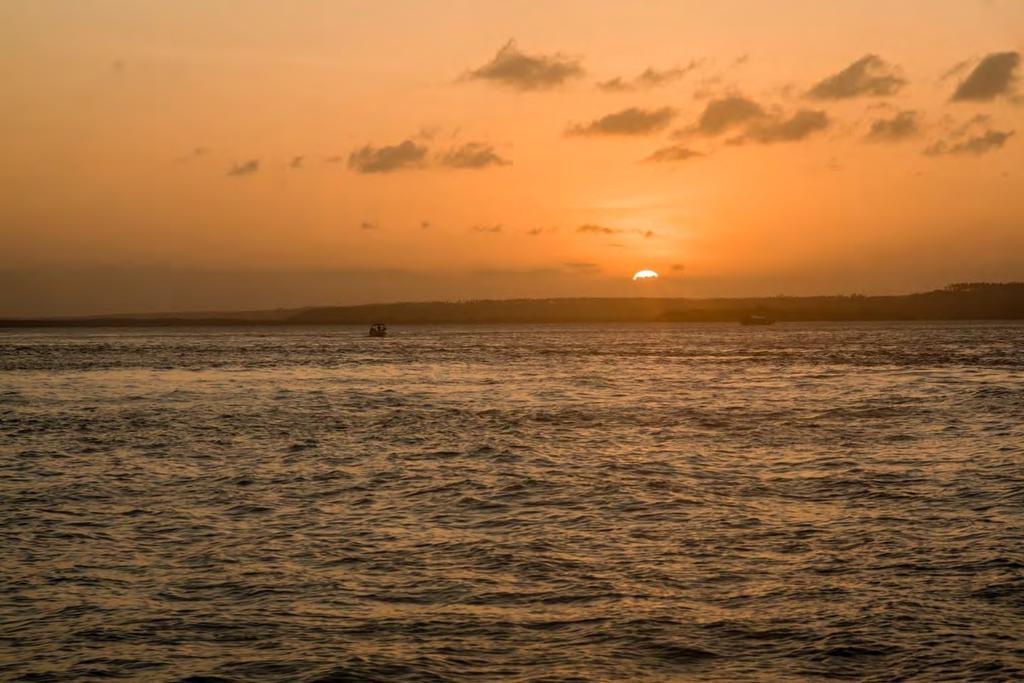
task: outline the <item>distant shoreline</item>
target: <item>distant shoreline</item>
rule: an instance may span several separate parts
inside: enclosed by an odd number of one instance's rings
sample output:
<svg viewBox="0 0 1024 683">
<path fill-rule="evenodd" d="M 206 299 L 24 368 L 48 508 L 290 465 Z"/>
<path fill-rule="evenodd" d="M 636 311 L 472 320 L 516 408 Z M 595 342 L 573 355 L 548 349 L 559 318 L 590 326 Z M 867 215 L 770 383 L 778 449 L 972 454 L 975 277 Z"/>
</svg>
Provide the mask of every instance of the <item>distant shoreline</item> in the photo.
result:
<svg viewBox="0 0 1024 683">
<path fill-rule="evenodd" d="M 749 315 L 765 316 L 779 322 L 815 322 L 1024 320 L 1024 283 L 959 283 L 931 292 L 892 296 L 827 296 L 693 299 L 675 298 L 584 298 L 496 300 L 375 304 L 262 311 L 187 313 L 0 319 L 0 328 L 108 327 L 117 328 L 274 326 L 279 327 L 323 325 L 367 325 L 378 322 L 395 325 L 432 324 L 536 324 L 678 322 L 736 322 Z"/>
</svg>

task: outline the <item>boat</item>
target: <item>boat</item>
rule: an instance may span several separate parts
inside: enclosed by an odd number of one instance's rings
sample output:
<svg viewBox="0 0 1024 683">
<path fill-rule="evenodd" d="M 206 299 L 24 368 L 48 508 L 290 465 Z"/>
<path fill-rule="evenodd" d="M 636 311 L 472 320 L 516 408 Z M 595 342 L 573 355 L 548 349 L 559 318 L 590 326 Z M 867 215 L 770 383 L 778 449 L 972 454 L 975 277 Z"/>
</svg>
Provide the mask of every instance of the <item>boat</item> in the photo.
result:
<svg viewBox="0 0 1024 683">
<path fill-rule="evenodd" d="M 774 319 L 761 315 L 748 314 L 742 317 L 740 320 L 741 325 L 749 326 L 770 325 L 776 322 Z"/>
<path fill-rule="evenodd" d="M 387 337 L 387 327 L 382 323 L 374 323 L 370 326 L 369 333 L 369 337 Z"/>
</svg>

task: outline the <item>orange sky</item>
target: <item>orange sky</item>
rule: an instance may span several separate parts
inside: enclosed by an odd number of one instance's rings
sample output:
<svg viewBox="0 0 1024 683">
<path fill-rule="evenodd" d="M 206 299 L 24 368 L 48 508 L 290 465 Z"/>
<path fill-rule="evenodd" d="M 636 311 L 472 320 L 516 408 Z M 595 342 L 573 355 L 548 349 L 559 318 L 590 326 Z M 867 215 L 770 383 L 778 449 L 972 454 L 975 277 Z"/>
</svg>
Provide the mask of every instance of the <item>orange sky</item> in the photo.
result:
<svg viewBox="0 0 1024 683">
<path fill-rule="evenodd" d="M 1024 66 L 1024 3 L 1013 0 L 908 0 L 901 2 L 526 2 L 262 1 L 41 0 L 0 4 L 0 144 L 0 285 L 0 314 L 246 307 L 491 296 L 632 295 L 632 272 L 651 267 L 663 275 L 652 292 L 669 295 L 885 292 L 928 288 L 954 281 L 1024 279 Z"/>
</svg>

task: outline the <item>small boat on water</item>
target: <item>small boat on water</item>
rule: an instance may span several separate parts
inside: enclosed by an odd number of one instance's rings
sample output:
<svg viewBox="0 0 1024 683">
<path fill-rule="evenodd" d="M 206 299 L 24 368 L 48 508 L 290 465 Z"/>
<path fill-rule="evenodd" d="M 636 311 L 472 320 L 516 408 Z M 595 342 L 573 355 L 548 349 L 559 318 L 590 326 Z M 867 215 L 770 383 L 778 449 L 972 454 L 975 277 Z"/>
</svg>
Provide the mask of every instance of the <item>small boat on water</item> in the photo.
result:
<svg viewBox="0 0 1024 683">
<path fill-rule="evenodd" d="M 749 326 L 770 325 L 776 322 L 774 319 L 761 315 L 756 315 L 751 314 L 743 316 L 740 320 L 740 323 L 745 326 Z"/>
<path fill-rule="evenodd" d="M 370 326 L 369 333 L 369 337 L 387 337 L 387 327 L 382 323 L 374 323 Z"/>
</svg>

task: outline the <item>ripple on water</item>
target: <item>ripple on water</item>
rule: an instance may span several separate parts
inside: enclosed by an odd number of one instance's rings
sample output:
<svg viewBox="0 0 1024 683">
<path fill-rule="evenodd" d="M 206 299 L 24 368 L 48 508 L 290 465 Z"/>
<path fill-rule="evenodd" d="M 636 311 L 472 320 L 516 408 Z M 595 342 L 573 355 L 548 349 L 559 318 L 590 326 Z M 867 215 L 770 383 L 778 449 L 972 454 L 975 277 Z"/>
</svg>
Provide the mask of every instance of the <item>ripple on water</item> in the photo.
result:
<svg viewBox="0 0 1024 683">
<path fill-rule="evenodd" d="M 382 344 L 367 341 L 363 329 L 3 331 L 0 339 L 0 678 L 16 680 L 339 681 L 796 680 L 829 676 L 859 680 L 1012 680 L 1024 677 L 1024 381 L 1024 327 L 1014 324 L 779 325 L 767 332 L 727 325 L 410 327 Z"/>
</svg>

